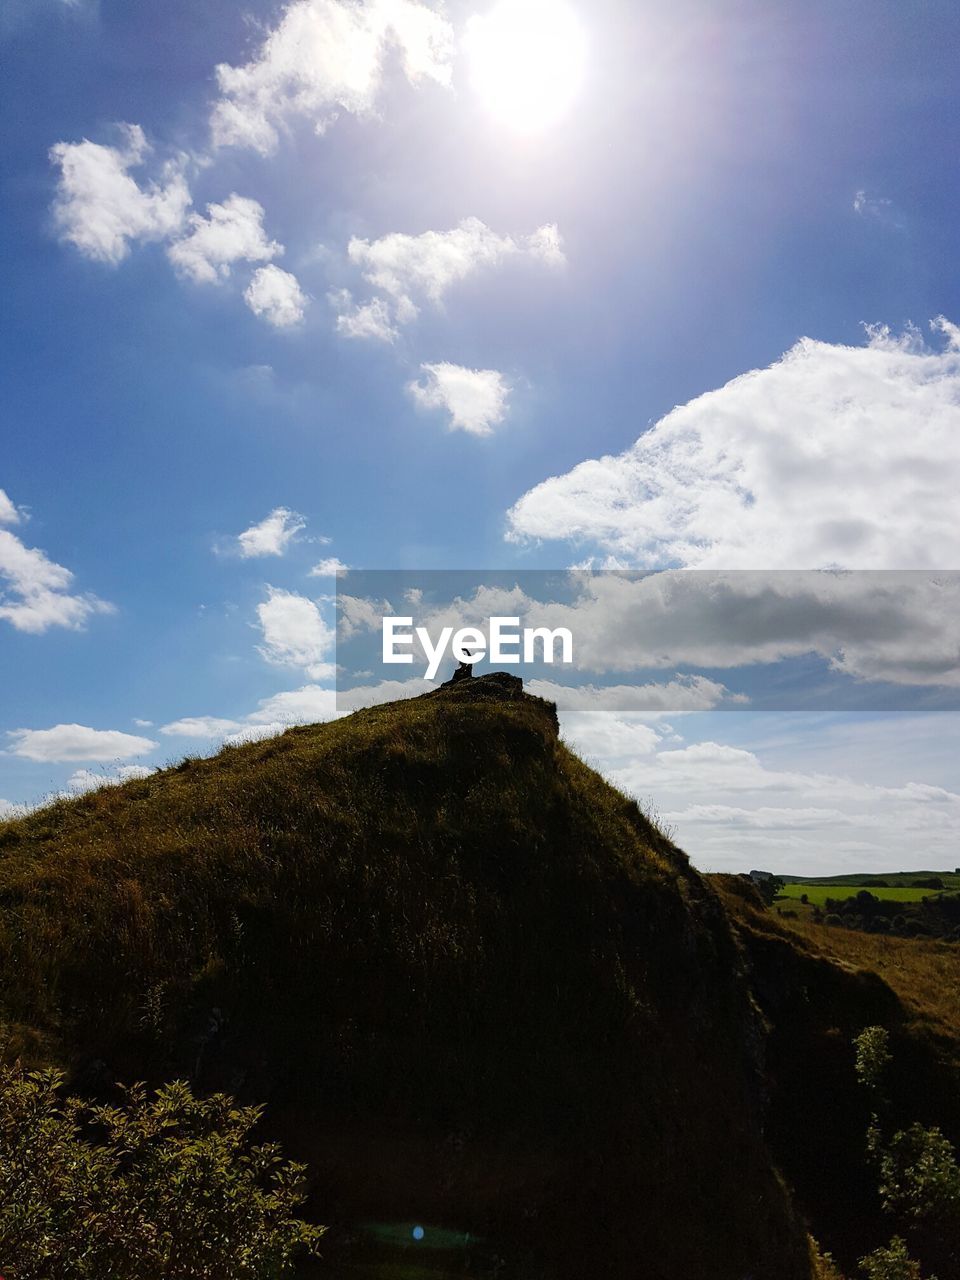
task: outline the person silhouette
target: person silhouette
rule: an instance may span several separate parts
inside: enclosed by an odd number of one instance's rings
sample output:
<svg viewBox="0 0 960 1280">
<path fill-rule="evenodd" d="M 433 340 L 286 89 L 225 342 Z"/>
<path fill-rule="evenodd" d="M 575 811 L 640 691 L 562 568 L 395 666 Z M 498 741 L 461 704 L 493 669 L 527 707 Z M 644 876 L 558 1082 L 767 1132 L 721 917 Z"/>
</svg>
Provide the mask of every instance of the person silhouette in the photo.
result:
<svg viewBox="0 0 960 1280">
<path fill-rule="evenodd" d="M 466 660 L 460 662 L 452 677 L 451 683 L 472 678 L 473 662 L 475 655 L 472 655 L 468 650 L 462 649 Z"/>
</svg>

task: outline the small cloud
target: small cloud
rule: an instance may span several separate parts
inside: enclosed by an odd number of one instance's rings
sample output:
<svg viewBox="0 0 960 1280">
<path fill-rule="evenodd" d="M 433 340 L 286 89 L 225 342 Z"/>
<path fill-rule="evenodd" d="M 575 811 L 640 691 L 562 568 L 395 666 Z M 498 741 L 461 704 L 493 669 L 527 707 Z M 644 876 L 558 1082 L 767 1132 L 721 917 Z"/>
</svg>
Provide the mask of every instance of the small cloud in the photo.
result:
<svg viewBox="0 0 960 1280">
<path fill-rule="evenodd" d="M 263 226 L 264 209 L 258 201 L 232 193 L 222 204 L 208 203 L 206 217 L 194 212 L 187 219 L 188 234 L 171 244 L 166 252 L 177 273 L 197 283 L 216 283 L 229 277 L 232 265 L 238 261 L 265 262 L 284 253 L 282 244 L 267 239 Z"/>
<path fill-rule="evenodd" d="M 198 739 L 211 739 L 221 737 L 236 730 L 241 727 L 240 722 L 229 719 L 206 716 L 186 717 L 162 726 L 159 731 L 162 735 Z"/>
<path fill-rule="evenodd" d="M 45 730 L 20 729 L 7 732 L 12 741 L 10 753 L 24 759 L 48 763 L 80 761 L 113 761 L 119 758 L 146 754 L 158 745 L 154 741 L 115 730 L 98 730 L 77 724 L 60 724 Z"/>
<path fill-rule="evenodd" d="M 367 303 L 359 306 L 354 304 L 352 295 L 349 290 L 344 289 L 328 294 L 331 305 L 337 310 L 336 329 L 342 336 L 359 339 L 371 339 L 391 343 L 397 338 L 399 331 L 392 323 L 389 306 L 383 299 L 376 297 Z"/>
<path fill-rule="evenodd" d="M 302 321 L 308 301 L 294 275 L 271 264 L 257 270 L 244 294 L 244 298 L 250 310 L 276 328 L 288 328 L 294 326 Z"/>
<path fill-rule="evenodd" d="M 348 566 L 341 561 L 338 557 L 328 557 L 317 563 L 309 572 L 309 577 L 334 577 L 339 573 L 343 573 L 348 570 Z"/>
<path fill-rule="evenodd" d="M 41 549 L 28 547 L 10 529 L 0 529 L 0 619 L 6 619 L 16 630 L 38 635 L 55 626 L 80 630 L 93 614 L 113 613 L 113 606 L 89 593 L 80 595 L 72 593 L 73 573 L 53 561 Z M 23 515 L 0 489 L 0 524 L 18 524 Z"/>
<path fill-rule="evenodd" d="M 244 725 L 224 739 L 225 746 L 240 746 L 272 737 L 277 736 L 290 727 L 289 722 L 268 722 L 270 723 Z"/>
<path fill-rule="evenodd" d="M 80 794 L 105 787 L 116 786 L 134 779 L 141 779 L 152 775 L 156 770 L 151 767 L 132 764 L 119 765 L 113 772 L 102 772 L 85 769 L 75 771 L 68 779 L 66 785 L 69 794 Z"/>
<path fill-rule="evenodd" d="M 214 106 L 210 123 L 214 145 L 248 147 L 266 156 L 274 150 L 289 120 L 300 115 L 312 119 L 316 132 L 322 133 L 341 111 L 367 116 L 374 111 L 384 78 L 388 51 L 397 50 L 406 77 L 412 84 L 426 78 L 445 86 L 450 84 L 454 42 L 453 26 L 440 14 L 416 0 L 368 0 L 363 5 L 334 0 L 293 0 L 284 10 L 278 24 L 266 36 L 256 58 L 242 66 L 221 64 L 215 69 L 221 96 Z"/>
<path fill-rule="evenodd" d="M 421 364 L 421 370 L 427 376 L 425 381 L 411 381 L 407 388 L 417 405 L 424 409 L 445 409 L 450 415 L 449 430 L 462 430 L 474 435 L 483 436 L 491 434 L 494 426 L 504 420 L 510 388 L 502 374 L 495 370 L 474 370 L 445 362 L 434 364 Z"/>
<path fill-rule="evenodd" d="M 394 323 L 410 323 L 419 313 L 418 299 L 439 307 L 448 289 L 485 268 L 497 267 L 506 260 L 526 257 L 555 269 L 566 263 L 560 234 L 555 224 L 545 224 L 524 238 L 498 234 L 477 217 L 468 217 L 447 232 L 429 230 L 418 235 L 394 232 L 371 242 L 354 236 L 348 244 L 348 258 L 361 272 L 364 278 L 382 297 L 351 312 L 352 299 L 348 290 L 334 296 L 334 306 L 339 305 L 338 330 L 350 336 L 395 336 Z M 378 329 L 377 333 L 353 333 L 356 328 Z"/>
<path fill-rule="evenodd" d="M 55 226 L 61 240 L 73 244 L 84 256 L 116 266 L 128 253 L 131 242 L 163 240 L 179 231 L 191 199 L 180 161 L 169 162 L 163 169 L 159 180 L 141 187 L 128 171 L 143 164 L 150 150 L 141 126 L 121 123 L 122 144 L 116 148 L 84 140 L 79 143 L 58 142 L 50 150 L 50 160 L 61 170 L 52 211 Z"/>
<path fill-rule="evenodd" d="M 904 219 L 889 198 L 871 195 L 864 189 L 856 191 L 853 202 L 853 210 L 862 217 L 874 220 L 892 229 L 903 230 L 905 226 Z"/>
<path fill-rule="evenodd" d="M 282 555 L 297 535 L 306 525 L 304 518 L 297 513 L 285 507 L 277 507 L 263 521 L 250 527 L 237 537 L 241 557 L 250 558 Z"/>
<path fill-rule="evenodd" d="M 134 718 L 133 723 L 137 726 L 143 728 L 148 728 L 152 727 L 154 722 L 146 719 Z"/>
<path fill-rule="evenodd" d="M 19 524 L 21 519 L 21 514 L 5 492 L 4 490 L 0 489 L 0 524 Z"/>
<path fill-rule="evenodd" d="M 327 659 L 335 640 L 335 632 L 324 620 L 316 603 L 304 596 L 279 588 L 268 586 L 268 599 L 258 606 L 257 612 L 264 642 L 259 651 L 266 660 L 276 665 L 303 668 L 311 680 L 331 678 L 336 668 Z"/>
</svg>

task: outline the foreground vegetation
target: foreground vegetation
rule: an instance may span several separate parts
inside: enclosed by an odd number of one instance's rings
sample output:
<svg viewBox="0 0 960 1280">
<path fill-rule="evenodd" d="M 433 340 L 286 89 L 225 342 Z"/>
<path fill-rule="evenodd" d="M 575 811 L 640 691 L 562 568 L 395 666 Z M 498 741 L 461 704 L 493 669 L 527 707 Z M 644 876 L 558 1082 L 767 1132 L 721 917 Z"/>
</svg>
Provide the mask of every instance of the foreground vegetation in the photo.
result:
<svg viewBox="0 0 960 1280">
<path fill-rule="evenodd" d="M 257 1108 L 238 1108 L 223 1094 L 197 1100 L 184 1082 L 167 1085 L 150 1098 L 141 1086 L 129 1090 L 118 1106 L 96 1106 L 62 1094 L 63 1077 L 53 1071 L 29 1073 L 20 1068 L 0 1069 L 0 1267 L 8 1280 L 223 1280 L 278 1280 L 292 1274 L 293 1257 L 315 1251 L 323 1230 L 298 1220 L 293 1214 L 304 1198 L 303 1168 L 283 1161 L 275 1144 L 251 1145 L 250 1133 L 261 1116 Z"/>
</svg>

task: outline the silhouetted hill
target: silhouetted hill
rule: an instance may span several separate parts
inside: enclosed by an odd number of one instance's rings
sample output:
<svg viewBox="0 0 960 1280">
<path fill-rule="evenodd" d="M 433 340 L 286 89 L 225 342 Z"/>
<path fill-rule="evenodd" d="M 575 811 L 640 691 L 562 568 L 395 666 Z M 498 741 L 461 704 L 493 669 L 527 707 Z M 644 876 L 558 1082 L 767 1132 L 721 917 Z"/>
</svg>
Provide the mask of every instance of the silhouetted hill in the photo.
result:
<svg viewBox="0 0 960 1280">
<path fill-rule="evenodd" d="M 0 825 L 0 1013 L 6 1025 L 6 1054 L 67 1064 L 79 1089 L 106 1091 L 114 1080 L 187 1078 L 268 1105 L 268 1123 L 313 1170 L 315 1214 L 332 1225 L 331 1256 L 346 1246 L 348 1225 L 371 1219 L 429 1220 L 494 1241 L 511 1275 L 659 1280 L 796 1280 L 813 1275 L 809 1241 L 767 1143 L 772 1002 L 759 971 L 764 944 L 732 921 L 718 892 L 642 813 L 561 745 L 554 706 L 524 694 L 512 680 L 489 677 L 200 759 Z"/>
</svg>

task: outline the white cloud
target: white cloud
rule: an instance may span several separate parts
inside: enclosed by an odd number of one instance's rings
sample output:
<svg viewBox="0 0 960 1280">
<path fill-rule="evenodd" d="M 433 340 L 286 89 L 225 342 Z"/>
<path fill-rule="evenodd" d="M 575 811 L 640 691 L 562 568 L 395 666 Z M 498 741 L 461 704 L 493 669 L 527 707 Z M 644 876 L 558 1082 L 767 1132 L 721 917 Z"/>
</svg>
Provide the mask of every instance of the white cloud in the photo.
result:
<svg viewBox="0 0 960 1280">
<path fill-rule="evenodd" d="M 528 236 L 526 242 L 526 251 L 532 258 L 537 259 L 549 266 L 558 269 L 565 266 L 567 261 L 563 248 L 563 241 L 556 224 L 544 224 Z"/>
<path fill-rule="evenodd" d="M 935 323 L 948 340 L 944 350 L 930 350 L 913 330 L 897 339 L 883 329 L 871 329 L 867 346 L 854 348 L 803 339 L 773 366 L 749 373 L 668 413 L 624 453 L 582 463 L 567 474 L 544 481 L 521 497 L 508 514 L 508 539 L 560 539 L 592 544 L 624 564 L 639 566 L 679 565 L 704 568 L 813 568 L 836 565 L 860 568 L 948 568 L 960 563 L 960 523 L 956 518 L 956 495 L 960 490 L 960 358 L 955 327 L 941 320 Z"/>
<path fill-rule="evenodd" d="M 20 729 L 7 732 L 13 741 L 9 749 L 12 755 L 39 762 L 108 761 L 146 754 L 157 746 L 154 741 L 115 730 L 98 730 L 77 724 L 60 724 L 45 730 Z"/>
<path fill-rule="evenodd" d="M 525 238 L 499 235 L 477 217 L 468 217 L 448 232 L 429 231 L 416 235 L 394 232 L 371 242 L 355 237 L 348 244 L 348 258 L 360 269 L 365 280 L 389 300 L 371 303 L 352 313 L 349 309 L 352 302 L 348 290 L 334 296 L 335 306 L 340 298 L 338 328 L 352 336 L 378 337 L 390 341 L 397 335 L 392 321 L 408 323 L 418 315 L 418 300 L 440 305 L 448 289 L 484 268 L 495 266 L 510 258 L 526 257 L 554 268 L 565 263 L 561 238 L 555 224 L 545 224 Z M 356 327 L 365 328 L 365 332 L 353 332 Z"/>
<path fill-rule="evenodd" d="M 901 772 L 908 780 L 882 787 L 841 775 L 766 765 L 756 752 L 712 740 L 640 756 L 608 771 L 615 784 L 645 802 L 651 798 L 666 822 L 677 828 L 677 839 L 700 867 L 745 869 L 749 866 L 805 874 L 902 868 L 905 849 L 922 849 L 922 866 L 955 866 L 955 834 L 960 816 L 960 794 L 945 788 L 909 780 L 910 763 L 901 761 Z M 899 722 L 861 723 L 855 728 L 864 743 L 874 743 L 879 735 L 899 735 Z"/>
<path fill-rule="evenodd" d="M 608 770 L 650 753 L 673 731 L 661 721 L 664 713 L 681 714 L 710 710 L 725 700 L 727 692 L 723 685 L 702 677 L 693 677 L 661 684 L 602 686 L 566 686 L 542 679 L 524 681 L 527 692 L 557 704 L 562 739 L 586 759 L 600 762 Z"/>
<path fill-rule="evenodd" d="M 434 364 L 421 364 L 421 370 L 426 376 L 426 382 L 410 381 L 407 389 L 420 409 L 443 409 L 450 414 L 449 430 L 459 429 L 478 436 L 491 435 L 494 426 L 503 421 L 510 388 L 502 374 L 495 370 L 474 370 L 445 362 Z"/>
<path fill-rule="evenodd" d="M 133 723 L 139 727 L 144 728 L 152 727 L 154 722 L 151 720 L 134 717 Z"/>
<path fill-rule="evenodd" d="M 283 253 L 283 245 L 267 239 L 263 226 L 264 209 L 258 201 L 232 193 L 222 204 L 212 203 L 207 205 L 207 217 L 192 212 L 187 219 L 186 234 L 168 247 L 168 256 L 178 273 L 198 283 L 214 283 L 229 278 L 232 265 L 238 261 L 265 262 Z"/>
<path fill-rule="evenodd" d="M 303 318 L 308 301 L 295 275 L 271 264 L 257 270 L 244 293 L 244 299 L 252 312 L 277 328 L 288 328 L 300 323 Z"/>
<path fill-rule="evenodd" d="M 314 684 L 309 684 L 298 689 L 283 691 L 259 702 L 258 709 L 247 717 L 248 721 L 255 724 L 281 723 L 286 725 L 328 720 L 336 716 L 336 695 L 333 689 Z"/>
<path fill-rule="evenodd" d="M 162 735 L 201 739 L 214 739 L 233 732 L 242 726 L 239 721 L 209 716 L 199 716 L 180 719 L 162 726 L 159 731 Z"/>
<path fill-rule="evenodd" d="M 141 188 L 128 171 L 143 164 L 150 148 L 139 125 L 119 125 L 125 139 L 120 147 L 111 147 L 84 140 L 79 143 L 59 142 L 51 148 L 50 159 L 61 170 L 53 210 L 54 223 L 61 239 L 74 245 L 85 257 L 116 265 L 127 255 L 131 241 L 162 240 L 176 233 L 182 223 L 191 197 L 178 161 L 166 164 L 159 180 Z"/>
<path fill-rule="evenodd" d="M 431 686 L 416 678 L 405 681 L 382 681 L 375 685 L 358 687 L 338 694 L 333 688 L 310 683 L 297 689 L 284 691 L 260 701 L 256 710 L 247 715 L 241 722 L 219 722 L 233 724 L 235 729 L 224 738 L 225 745 L 239 745 L 275 736 L 294 725 L 330 721 L 359 708 L 420 695 Z M 216 723 L 213 717 L 197 717 L 196 721 Z"/>
<path fill-rule="evenodd" d="M 310 571 L 308 576 L 315 577 L 335 577 L 338 572 L 344 572 L 349 568 L 337 557 L 328 557 L 317 563 Z"/>
<path fill-rule="evenodd" d="M 4 490 L 0 489 L 0 524 L 18 524 L 21 520 L 21 515 Z"/>
<path fill-rule="evenodd" d="M 397 337 L 399 332 L 392 322 L 389 305 L 381 298 L 377 297 L 362 305 L 355 305 L 350 290 L 343 289 L 329 295 L 329 302 L 337 310 L 336 331 L 344 337 L 361 339 L 373 339 L 392 343 Z"/>
<path fill-rule="evenodd" d="M 224 746 L 239 746 L 277 736 L 291 726 L 285 722 L 271 722 L 269 723 L 245 725 L 229 735 L 224 740 Z"/>
<path fill-rule="evenodd" d="M 68 779 L 66 784 L 69 794 L 79 794 L 109 786 L 116 786 L 128 781 L 147 777 L 157 771 L 151 767 L 131 764 L 118 766 L 113 772 L 99 772 L 86 769 L 77 770 Z"/>
<path fill-rule="evenodd" d="M 686 714 L 711 710 L 730 698 L 729 692 L 723 684 L 701 675 L 677 677 L 667 683 L 649 683 L 641 685 L 586 685 L 569 686 L 542 679 L 529 680 L 524 685 L 531 694 L 556 702 L 565 713 L 572 715 L 592 715 L 597 713 L 638 714 L 649 719 L 667 714 Z"/>
<path fill-rule="evenodd" d="M 700 670 L 743 668 L 818 657 L 822 662 L 798 679 L 798 665 L 789 669 L 779 688 L 766 681 L 766 698 L 800 705 L 806 694 L 832 692 L 836 709 L 855 704 L 864 680 L 941 691 L 960 688 L 960 653 L 957 646 L 956 619 L 960 612 L 960 572 L 709 571 L 668 570 L 657 573 L 591 573 L 574 570 L 560 583 L 544 583 L 541 600 L 516 583 L 510 588 L 481 585 L 429 610 L 412 600 L 420 624 L 436 636 L 444 626 L 474 625 L 486 634 L 489 617 L 519 617 L 521 627 L 568 628 L 574 641 L 571 672 L 612 673 L 690 668 Z M 339 594 L 338 623 L 345 643 L 358 633 L 379 630 L 382 615 L 398 612 L 388 602 Z M 628 705 L 640 711 L 636 698 L 647 698 L 645 710 L 685 711 L 694 688 L 720 687 L 675 680 L 665 684 L 635 687 Z M 673 699 L 671 706 L 650 703 L 651 690 Z M 928 706 L 941 706 L 940 693 L 925 700 Z M 746 690 L 750 691 L 756 673 L 746 673 Z M 413 655 L 423 656 L 415 642 Z"/>
<path fill-rule="evenodd" d="M 5 800 L 0 798 L 0 821 L 7 821 L 24 816 L 27 811 L 26 806 Z"/>
<path fill-rule="evenodd" d="M 414 0 L 368 0 L 364 5 L 343 0 L 295 0 L 287 5 L 278 24 L 267 36 L 256 57 L 243 66 L 218 65 L 217 76 L 221 96 L 212 110 L 211 125 L 214 144 L 248 147 L 266 155 L 276 148 L 279 133 L 293 117 L 308 117 L 321 133 L 342 109 L 362 116 L 373 112 L 383 79 L 385 59 L 389 49 L 398 48 L 405 74 L 412 83 L 426 78 L 447 86 L 450 82 L 454 30 L 440 14 Z"/>
<path fill-rule="evenodd" d="M 677 570 L 648 575 L 610 573 L 571 575 L 579 590 L 572 603 L 542 603 L 518 593 L 509 612 L 532 616 L 536 625 L 567 626 L 574 636 L 575 660 L 580 669 L 602 672 L 671 667 L 725 668 L 774 663 L 816 653 L 835 671 L 858 678 L 910 685 L 960 686 L 960 656 L 957 649 L 955 619 L 960 608 L 960 575 L 901 572 L 834 573 L 830 572 L 692 572 Z"/>
<path fill-rule="evenodd" d="M 905 230 L 906 224 L 904 217 L 897 209 L 889 198 L 874 195 L 862 189 L 856 192 L 853 203 L 853 210 L 862 217 L 870 219 L 889 229 L 901 231 Z"/>
<path fill-rule="evenodd" d="M 282 555 L 296 536 L 306 525 L 306 521 L 297 513 L 285 507 L 277 507 L 258 524 L 252 526 L 240 534 L 237 539 L 242 557 L 247 558 Z"/>
<path fill-rule="evenodd" d="M 316 603 L 308 598 L 286 590 L 269 586 L 267 600 L 258 606 L 257 611 L 264 642 L 260 649 L 261 655 L 271 663 L 302 668 L 312 680 L 325 679 L 333 675 L 334 667 L 327 659 L 335 640 L 335 632 L 324 620 Z"/>
<path fill-rule="evenodd" d="M 38 635 L 54 625 L 79 630 L 93 614 L 112 612 L 114 607 L 90 594 L 77 595 L 70 592 L 73 575 L 69 570 L 49 559 L 43 550 L 28 547 L 8 529 L 0 529 L 0 585 L 0 610 L 0 619 L 7 619 L 17 630 Z M 0 523 L 17 523 L 21 519 L 19 513 L 5 493 L 0 490 Z"/>
</svg>

